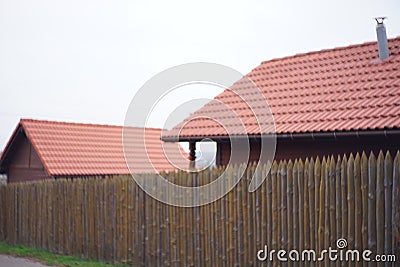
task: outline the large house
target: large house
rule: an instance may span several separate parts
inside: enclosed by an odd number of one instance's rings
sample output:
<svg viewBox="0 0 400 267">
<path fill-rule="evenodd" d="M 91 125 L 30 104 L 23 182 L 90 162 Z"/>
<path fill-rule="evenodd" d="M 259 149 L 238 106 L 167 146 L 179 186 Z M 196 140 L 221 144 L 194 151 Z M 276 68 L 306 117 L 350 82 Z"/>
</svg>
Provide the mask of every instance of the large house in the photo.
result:
<svg viewBox="0 0 400 267">
<path fill-rule="evenodd" d="M 4 150 L 0 159 L 0 174 L 6 174 L 8 182 L 31 181 L 62 177 L 83 177 L 98 176 L 102 177 L 126 174 L 131 174 L 124 156 L 131 157 L 136 164 L 135 173 L 150 173 L 176 170 L 176 166 L 189 164 L 184 152 L 177 143 L 163 143 L 160 139 L 162 129 L 152 128 L 141 128 L 129 127 L 129 154 L 124 154 L 123 141 L 123 127 L 119 126 L 100 125 L 25 119 L 21 119 Z M 141 151 L 140 136 L 145 134 L 145 140 L 148 157 Z M 147 160 L 152 164 L 144 164 Z M 168 160 L 165 156 L 167 150 Z"/>
<path fill-rule="evenodd" d="M 371 42 L 307 53 L 264 61 L 244 77 L 253 82 L 260 89 L 265 98 L 255 99 L 261 106 L 266 99 L 275 122 L 276 144 L 276 159 L 289 159 L 313 156 L 347 154 L 352 152 L 388 150 L 394 153 L 400 148 L 400 37 L 387 40 L 384 26 L 382 22 L 377 24 L 378 42 Z M 246 102 L 231 90 L 227 89 L 170 131 L 163 135 L 163 141 L 186 141 L 190 143 L 192 161 L 194 159 L 196 143 L 205 138 L 213 140 L 217 143 L 216 165 L 224 165 L 228 163 L 231 155 L 231 138 L 248 138 L 250 147 L 249 161 L 258 160 L 262 135 L 271 133 L 260 130 Z M 251 96 L 252 92 L 239 81 L 232 86 L 239 95 Z M 239 116 L 236 118 L 220 111 L 223 104 L 230 108 Z M 222 124 L 228 124 L 232 130 L 228 133 Z"/>
</svg>

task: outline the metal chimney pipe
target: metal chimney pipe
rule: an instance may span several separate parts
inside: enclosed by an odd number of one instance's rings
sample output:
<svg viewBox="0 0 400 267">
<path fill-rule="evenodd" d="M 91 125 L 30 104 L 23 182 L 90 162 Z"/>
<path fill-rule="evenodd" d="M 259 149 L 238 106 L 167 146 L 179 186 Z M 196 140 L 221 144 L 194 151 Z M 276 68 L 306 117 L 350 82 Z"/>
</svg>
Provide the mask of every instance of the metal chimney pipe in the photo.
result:
<svg viewBox="0 0 400 267">
<path fill-rule="evenodd" d="M 379 58 L 381 60 L 383 60 L 389 57 L 389 52 L 388 43 L 385 26 L 383 22 L 386 17 L 377 17 L 375 19 L 377 23 L 376 27 L 377 39 L 378 48 Z"/>
</svg>

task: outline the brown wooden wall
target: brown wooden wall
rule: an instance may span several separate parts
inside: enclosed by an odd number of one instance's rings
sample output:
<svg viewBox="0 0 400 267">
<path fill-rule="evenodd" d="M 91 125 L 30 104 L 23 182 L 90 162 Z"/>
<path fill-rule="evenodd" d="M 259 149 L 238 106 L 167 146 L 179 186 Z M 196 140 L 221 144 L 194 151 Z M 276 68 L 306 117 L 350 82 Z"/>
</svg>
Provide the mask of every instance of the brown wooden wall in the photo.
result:
<svg viewBox="0 0 400 267">
<path fill-rule="evenodd" d="M 19 133 L 15 140 L 15 146 L 8 152 L 12 153 L 9 158 L 10 158 L 8 165 L 7 176 L 7 182 L 11 183 L 16 182 L 40 180 L 49 178 L 45 170 L 43 165 L 40 160 L 34 148 L 27 138 L 24 133 Z"/>
<path fill-rule="evenodd" d="M 275 157 L 276 160 L 291 159 L 321 156 L 326 155 L 331 155 L 335 156 L 353 153 L 360 153 L 363 151 L 369 152 L 371 151 L 378 155 L 380 149 L 388 151 L 394 155 L 400 148 L 400 136 L 393 135 L 389 137 L 382 136 L 360 137 L 341 137 L 336 139 L 328 138 L 310 139 L 312 138 L 296 139 L 292 140 L 288 139 L 277 138 L 277 141 Z M 227 165 L 230 158 L 230 143 L 226 141 L 217 143 L 217 148 L 216 165 Z M 249 162 L 257 161 L 260 153 L 260 141 L 256 139 L 252 139 L 250 142 L 250 149 Z M 240 162 L 232 162 L 236 164 Z"/>
</svg>

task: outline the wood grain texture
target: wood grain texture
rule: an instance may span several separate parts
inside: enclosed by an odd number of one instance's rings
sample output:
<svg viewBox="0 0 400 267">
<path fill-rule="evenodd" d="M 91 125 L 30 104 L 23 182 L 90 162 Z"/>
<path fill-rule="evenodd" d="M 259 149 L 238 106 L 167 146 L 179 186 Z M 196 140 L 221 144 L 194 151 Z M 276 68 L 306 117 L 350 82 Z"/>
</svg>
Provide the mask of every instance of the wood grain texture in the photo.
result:
<svg viewBox="0 0 400 267">
<path fill-rule="evenodd" d="M 321 250 L 329 246 L 335 247 L 337 238 L 346 238 L 349 248 L 368 249 L 374 252 L 399 255 L 400 181 L 400 154 L 393 155 L 381 152 L 376 159 L 374 154 L 345 155 L 337 158 L 330 156 L 313 159 L 273 162 L 258 169 L 253 165 L 247 166 L 244 176 L 230 192 L 218 200 L 206 205 L 194 208 L 185 208 L 166 205 L 146 194 L 135 182 L 132 177 L 124 176 L 83 179 L 62 179 L 32 183 L 18 183 L 0 186 L 0 239 L 13 244 L 21 244 L 46 249 L 54 252 L 110 262 L 132 263 L 136 266 L 259 266 L 256 253 L 266 245 L 271 249 L 312 249 Z M 222 191 L 224 186 L 231 186 L 239 170 L 239 165 L 226 168 L 216 168 L 195 174 L 182 172 L 164 174 L 169 181 L 184 186 L 201 186 L 214 181 L 221 175 L 227 178 L 225 183 L 214 190 Z M 265 176 L 264 182 L 259 189 L 251 193 L 247 190 L 254 174 L 258 180 Z M 180 202 L 187 196 L 174 194 L 166 188 L 160 188 L 161 194 Z M 346 266 L 347 263 L 322 263 L 308 263 L 307 266 Z M 275 260 L 273 264 L 265 261 L 265 266 L 282 266 Z M 194 197 L 203 198 L 212 191 Z M 140 179 L 148 179 L 150 175 L 142 175 Z M 285 266 L 297 266 L 288 261 Z M 364 262 L 356 266 L 367 266 Z"/>
</svg>

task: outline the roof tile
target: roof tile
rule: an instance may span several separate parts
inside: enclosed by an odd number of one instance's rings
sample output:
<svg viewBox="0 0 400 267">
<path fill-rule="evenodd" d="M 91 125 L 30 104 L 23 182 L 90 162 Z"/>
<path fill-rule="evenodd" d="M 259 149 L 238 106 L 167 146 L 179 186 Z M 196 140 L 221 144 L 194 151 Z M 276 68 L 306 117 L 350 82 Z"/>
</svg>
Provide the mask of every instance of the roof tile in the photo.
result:
<svg viewBox="0 0 400 267">
<path fill-rule="evenodd" d="M 22 126 L 28 137 L 38 154 L 49 175 L 105 175 L 126 174 L 130 173 L 126 163 L 123 148 L 123 142 L 122 138 L 123 130 L 123 126 L 116 126 L 59 122 L 26 119 L 22 119 L 18 127 Z M 144 173 L 149 172 L 172 171 L 177 168 L 173 165 L 182 166 L 187 166 L 188 162 L 185 154 L 178 143 L 164 143 L 160 140 L 162 129 L 150 128 L 145 128 L 145 142 L 150 161 L 154 168 L 150 168 L 146 165 L 139 163 L 145 161 L 145 156 L 135 152 L 141 139 L 132 138 L 129 143 L 133 149 L 129 151 L 134 154 L 138 163 L 138 167 L 134 171 Z M 138 135 L 143 133 L 143 128 L 138 128 L 130 127 Z"/>
<path fill-rule="evenodd" d="M 372 42 L 344 47 L 324 50 L 264 61 L 247 75 L 259 88 L 266 98 L 274 118 L 277 134 L 289 133 L 362 130 L 390 128 L 400 128 L 400 36 L 389 40 L 390 57 L 383 61 L 377 60 L 378 55 L 376 42 Z M 230 134 L 260 134 L 260 128 L 253 125 L 257 122 L 245 102 L 228 89 L 214 98 L 222 102 L 212 101 L 194 113 L 184 121 L 189 121 L 195 116 L 206 116 L 210 119 L 195 120 L 185 124 L 179 124 L 164 136 L 173 136 L 179 132 L 181 137 L 198 137 L 200 132 L 205 136 L 226 135 L 226 131 L 219 129 L 223 127 L 214 122 L 210 125 L 209 120 L 218 121 L 222 124 L 231 125 L 230 130 L 235 130 Z M 248 96 L 253 106 L 263 107 L 264 99 L 257 99 L 245 81 L 241 80 L 231 86 L 243 96 Z M 235 117 L 223 108 L 224 104 L 235 110 L 239 116 Z M 247 132 L 243 132 L 242 122 L 246 125 Z"/>
</svg>

